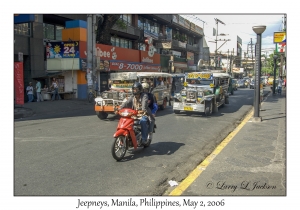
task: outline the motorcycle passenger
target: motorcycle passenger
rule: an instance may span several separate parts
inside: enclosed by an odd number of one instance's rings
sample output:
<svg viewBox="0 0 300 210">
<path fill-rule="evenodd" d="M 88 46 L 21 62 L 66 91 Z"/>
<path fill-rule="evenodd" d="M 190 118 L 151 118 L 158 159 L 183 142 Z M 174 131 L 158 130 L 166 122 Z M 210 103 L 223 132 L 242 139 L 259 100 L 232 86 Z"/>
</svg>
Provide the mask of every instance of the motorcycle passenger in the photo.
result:
<svg viewBox="0 0 300 210">
<path fill-rule="evenodd" d="M 149 92 L 149 84 L 145 82 L 143 82 L 142 85 L 144 93 L 148 94 L 148 107 L 149 107 L 151 111 L 150 120 L 150 125 L 148 131 L 148 139 L 152 139 L 152 136 L 155 123 L 155 114 L 158 109 L 156 98 L 153 94 Z"/>
<path fill-rule="evenodd" d="M 150 107 L 149 109 L 148 104 L 148 95 L 144 93 L 143 94 L 142 86 L 139 82 L 135 82 L 132 87 L 132 91 L 133 95 L 129 97 L 127 101 L 126 101 L 120 106 L 119 110 L 125 108 L 130 108 L 135 110 L 139 110 L 139 112 L 141 112 L 145 113 L 149 116 L 153 115 L 151 113 Z M 148 117 L 144 115 L 140 120 L 141 130 L 142 140 L 142 144 L 146 144 L 147 143 L 148 131 L 148 127 L 147 123 Z M 118 112 L 117 110 L 116 113 Z"/>
</svg>

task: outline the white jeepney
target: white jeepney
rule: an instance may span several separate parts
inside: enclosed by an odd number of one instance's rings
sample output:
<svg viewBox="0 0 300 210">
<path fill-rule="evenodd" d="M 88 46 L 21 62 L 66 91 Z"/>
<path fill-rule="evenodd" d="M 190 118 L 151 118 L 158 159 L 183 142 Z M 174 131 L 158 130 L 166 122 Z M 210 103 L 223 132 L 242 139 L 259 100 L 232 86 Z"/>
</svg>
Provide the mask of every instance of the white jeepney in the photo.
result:
<svg viewBox="0 0 300 210">
<path fill-rule="evenodd" d="M 108 114 L 114 114 L 115 110 L 119 108 L 119 107 L 132 93 L 132 89 L 133 83 L 137 81 L 141 83 L 144 81 L 149 83 L 150 88 L 150 92 L 156 97 L 158 106 L 162 110 L 166 107 L 167 103 L 170 99 L 170 92 L 171 88 L 170 81 L 172 76 L 170 74 L 157 72 L 122 72 L 118 73 L 110 73 L 111 86 L 111 90 L 103 91 L 95 100 L 95 107 L 96 115 L 101 119 L 106 119 L 108 116 Z M 162 82 L 158 80 L 164 81 Z"/>
<path fill-rule="evenodd" d="M 229 104 L 229 98 L 228 89 L 230 78 L 229 74 L 217 71 L 211 71 L 207 72 L 193 72 L 185 74 L 185 80 L 184 89 L 180 91 L 180 93 L 175 94 L 173 105 L 173 110 L 176 115 L 182 111 L 187 112 L 201 112 L 209 115 L 213 112 L 217 112 L 219 107 L 225 104 Z"/>
</svg>

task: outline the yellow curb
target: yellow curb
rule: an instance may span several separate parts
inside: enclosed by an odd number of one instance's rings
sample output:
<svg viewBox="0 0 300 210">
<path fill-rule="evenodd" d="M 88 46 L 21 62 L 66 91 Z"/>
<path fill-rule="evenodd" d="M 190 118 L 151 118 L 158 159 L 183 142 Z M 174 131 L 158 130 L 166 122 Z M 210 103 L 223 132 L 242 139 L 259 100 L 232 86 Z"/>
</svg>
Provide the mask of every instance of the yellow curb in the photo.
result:
<svg viewBox="0 0 300 210">
<path fill-rule="evenodd" d="M 180 196 L 197 178 L 207 167 L 212 161 L 225 147 L 241 129 L 246 123 L 253 115 L 254 110 L 252 109 L 246 116 L 240 124 L 225 138 L 209 156 L 204 159 L 185 179 L 168 195 L 171 196 Z"/>
</svg>

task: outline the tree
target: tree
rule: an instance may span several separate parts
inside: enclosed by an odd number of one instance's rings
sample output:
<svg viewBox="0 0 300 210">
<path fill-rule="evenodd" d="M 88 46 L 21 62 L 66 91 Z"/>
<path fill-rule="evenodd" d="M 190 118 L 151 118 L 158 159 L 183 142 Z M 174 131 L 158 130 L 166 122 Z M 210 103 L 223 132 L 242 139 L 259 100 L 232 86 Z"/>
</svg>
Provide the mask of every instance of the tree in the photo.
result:
<svg viewBox="0 0 300 210">
<path fill-rule="evenodd" d="M 106 14 L 101 16 L 103 16 L 103 21 L 99 19 L 98 20 L 98 24 L 96 36 L 96 43 L 99 43 L 107 45 L 112 45 L 111 40 L 111 28 L 116 24 L 119 28 L 123 29 L 127 27 L 127 26 L 120 18 L 120 14 Z"/>
</svg>

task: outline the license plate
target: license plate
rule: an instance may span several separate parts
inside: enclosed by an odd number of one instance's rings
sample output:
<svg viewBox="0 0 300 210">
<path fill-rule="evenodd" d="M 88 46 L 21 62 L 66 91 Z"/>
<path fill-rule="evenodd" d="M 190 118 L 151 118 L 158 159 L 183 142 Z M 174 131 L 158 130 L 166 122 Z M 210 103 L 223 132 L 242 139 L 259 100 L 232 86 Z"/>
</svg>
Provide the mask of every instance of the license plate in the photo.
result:
<svg viewBox="0 0 300 210">
<path fill-rule="evenodd" d="M 193 111 L 193 107 L 184 107 L 184 110 L 191 111 Z"/>
</svg>

